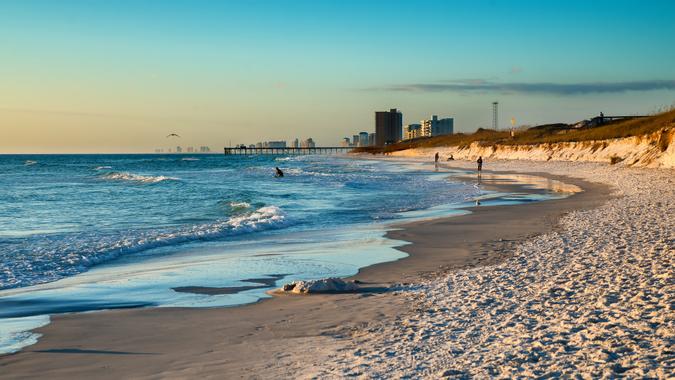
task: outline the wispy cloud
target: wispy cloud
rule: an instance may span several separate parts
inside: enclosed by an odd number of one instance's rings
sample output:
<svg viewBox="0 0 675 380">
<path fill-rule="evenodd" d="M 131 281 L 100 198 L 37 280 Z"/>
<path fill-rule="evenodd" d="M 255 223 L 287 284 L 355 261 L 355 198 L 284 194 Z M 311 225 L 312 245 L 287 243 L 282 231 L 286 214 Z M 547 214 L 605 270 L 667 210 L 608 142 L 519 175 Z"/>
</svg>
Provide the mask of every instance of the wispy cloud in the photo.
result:
<svg viewBox="0 0 675 380">
<path fill-rule="evenodd" d="M 675 90 L 675 80 L 653 80 L 618 82 L 591 82 L 569 83 L 535 82 L 501 82 L 486 80 L 473 79 L 469 80 L 456 80 L 439 82 L 396 85 L 373 88 L 369 90 L 377 90 L 411 92 L 453 92 L 457 93 L 478 92 L 486 92 L 533 94 L 576 95 L 599 93 L 619 93 L 633 91 Z"/>
</svg>

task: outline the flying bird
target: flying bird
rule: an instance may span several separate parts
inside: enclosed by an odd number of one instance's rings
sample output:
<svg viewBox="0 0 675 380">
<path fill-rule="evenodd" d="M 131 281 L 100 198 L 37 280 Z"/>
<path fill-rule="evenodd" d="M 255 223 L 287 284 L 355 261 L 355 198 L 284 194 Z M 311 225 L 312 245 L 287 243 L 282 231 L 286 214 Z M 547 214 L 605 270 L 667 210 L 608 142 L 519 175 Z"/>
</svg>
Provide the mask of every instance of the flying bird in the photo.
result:
<svg viewBox="0 0 675 380">
<path fill-rule="evenodd" d="M 179 135 L 175 133 L 172 133 L 166 136 L 167 138 L 172 137 L 180 137 Z"/>
</svg>

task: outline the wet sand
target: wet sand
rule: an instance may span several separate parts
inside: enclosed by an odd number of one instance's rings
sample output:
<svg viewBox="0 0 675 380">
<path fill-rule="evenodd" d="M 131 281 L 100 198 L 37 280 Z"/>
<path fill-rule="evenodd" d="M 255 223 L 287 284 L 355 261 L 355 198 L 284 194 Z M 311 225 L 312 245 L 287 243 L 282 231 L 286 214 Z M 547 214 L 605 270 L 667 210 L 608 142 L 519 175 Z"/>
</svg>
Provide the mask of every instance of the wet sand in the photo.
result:
<svg viewBox="0 0 675 380">
<path fill-rule="evenodd" d="M 178 378 L 195 377 L 218 378 L 269 378 L 310 377 L 345 339 L 373 320 L 393 321 L 410 307 L 396 291 L 376 292 L 370 293 L 304 296 L 280 296 L 254 304 L 230 308 L 196 309 L 154 308 L 118 310 L 52 316 L 52 323 L 36 331 L 43 334 L 38 343 L 18 353 L 0 357 L 0 373 L 2 378 Z M 461 216 L 410 223 L 388 233 L 388 237 L 412 243 L 399 248 L 411 256 L 394 262 L 384 263 L 365 268 L 353 277 L 374 287 L 410 283 L 461 267 L 483 265 L 505 259 L 510 243 L 554 229 L 559 216 L 572 210 L 593 208 L 603 203 L 610 193 L 607 186 L 575 179 L 547 176 L 581 187 L 584 191 L 563 199 L 509 206 L 481 206 L 468 208 L 473 213 Z M 519 185 L 495 185 L 496 189 L 528 191 Z M 488 180 L 483 185 L 491 186 Z"/>
<path fill-rule="evenodd" d="M 172 289 L 177 292 L 181 292 L 197 294 L 213 295 L 234 294 L 248 290 L 267 288 L 275 286 L 275 282 L 287 276 L 286 274 L 271 274 L 269 278 L 260 278 L 244 279 L 240 281 L 242 282 L 252 283 L 260 285 L 227 287 L 214 287 L 192 286 L 177 287 Z"/>
</svg>

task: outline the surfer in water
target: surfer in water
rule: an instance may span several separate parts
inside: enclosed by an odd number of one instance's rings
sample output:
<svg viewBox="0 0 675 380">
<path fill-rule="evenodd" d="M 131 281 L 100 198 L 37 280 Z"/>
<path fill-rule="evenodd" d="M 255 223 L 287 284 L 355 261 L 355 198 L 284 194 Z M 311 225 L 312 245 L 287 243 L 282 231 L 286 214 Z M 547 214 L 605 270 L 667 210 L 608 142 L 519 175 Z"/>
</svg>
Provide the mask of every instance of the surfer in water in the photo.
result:
<svg viewBox="0 0 675 380">
<path fill-rule="evenodd" d="M 275 167 L 275 177 L 279 178 L 284 177 L 284 174 L 282 170 L 277 167 Z"/>
</svg>

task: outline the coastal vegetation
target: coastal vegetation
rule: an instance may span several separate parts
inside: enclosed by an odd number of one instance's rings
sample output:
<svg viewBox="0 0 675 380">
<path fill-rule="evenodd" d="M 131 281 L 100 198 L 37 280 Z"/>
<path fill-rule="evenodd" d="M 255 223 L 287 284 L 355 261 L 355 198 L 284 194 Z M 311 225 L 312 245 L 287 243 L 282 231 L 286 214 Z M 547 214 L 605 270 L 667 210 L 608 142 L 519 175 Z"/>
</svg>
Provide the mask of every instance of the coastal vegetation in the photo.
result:
<svg viewBox="0 0 675 380">
<path fill-rule="evenodd" d="M 550 124 L 517 129 L 512 137 L 509 130 L 496 130 L 479 128 L 476 132 L 468 134 L 462 133 L 433 137 L 425 137 L 404 141 L 383 147 L 369 147 L 357 148 L 354 152 L 369 153 L 386 153 L 415 148 L 426 148 L 455 146 L 459 148 L 465 148 L 474 143 L 484 146 L 511 145 L 531 145 L 567 142 L 598 141 L 636 136 L 644 136 L 660 130 L 675 127 L 675 108 L 670 110 L 646 117 L 634 118 L 612 121 L 596 126 L 579 128 L 569 124 Z M 659 148 L 664 151 L 668 148 L 669 142 L 668 138 L 659 139 Z"/>
</svg>

